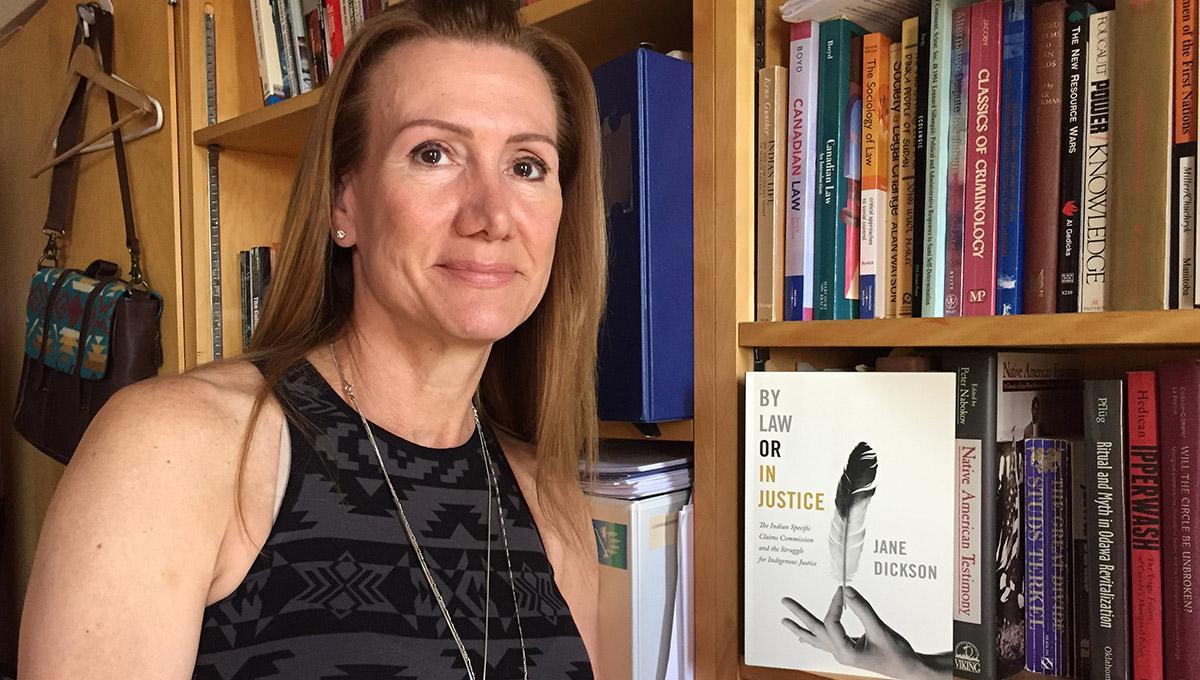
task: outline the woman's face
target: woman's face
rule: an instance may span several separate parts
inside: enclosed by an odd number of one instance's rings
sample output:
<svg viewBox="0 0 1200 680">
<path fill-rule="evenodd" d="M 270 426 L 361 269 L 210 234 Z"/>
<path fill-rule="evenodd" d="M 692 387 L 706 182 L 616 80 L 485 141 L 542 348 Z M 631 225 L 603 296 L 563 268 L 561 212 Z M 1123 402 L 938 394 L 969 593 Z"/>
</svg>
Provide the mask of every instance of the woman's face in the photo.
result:
<svg viewBox="0 0 1200 680">
<path fill-rule="evenodd" d="M 562 204 L 557 147 L 557 110 L 546 76 L 529 56 L 504 47 L 443 40 L 416 40 L 398 46 L 374 68 L 368 83 L 372 98 L 367 150 L 363 162 L 347 177 L 335 206 L 333 228 L 347 231 L 340 244 L 354 247 L 355 304 L 388 314 L 390 324 L 420 328 L 437 340 L 490 343 L 506 336 L 533 313 L 548 284 Z"/>
</svg>

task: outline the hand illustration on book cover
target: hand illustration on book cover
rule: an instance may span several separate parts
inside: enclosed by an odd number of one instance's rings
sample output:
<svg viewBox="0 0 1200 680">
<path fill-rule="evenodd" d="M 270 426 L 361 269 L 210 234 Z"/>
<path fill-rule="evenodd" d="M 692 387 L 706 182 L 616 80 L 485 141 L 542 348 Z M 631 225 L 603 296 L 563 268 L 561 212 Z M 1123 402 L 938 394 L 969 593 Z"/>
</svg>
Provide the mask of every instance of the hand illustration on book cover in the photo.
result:
<svg viewBox="0 0 1200 680">
<path fill-rule="evenodd" d="M 896 678 L 946 678 L 952 671 L 952 653 L 928 655 L 917 653 L 903 636 L 881 620 L 869 602 L 849 584 L 857 571 L 865 542 L 867 510 L 875 494 L 878 463 L 876 452 L 865 442 L 859 442 L 851 452 L 837 486 L 828 542 L 831 556 L 831 575 L 838 583 L 824 619 L 819 619 L 792 597 L 782 597 L 782 603 L 794 618 L 784 618 L 781 623 L 802 642 L 830 654 L 840 663 Z M 847 606 L 864 628 L 864 634 L 854 639 L 848 635 L 841 621 L 843 611 Z"/>
</svg>

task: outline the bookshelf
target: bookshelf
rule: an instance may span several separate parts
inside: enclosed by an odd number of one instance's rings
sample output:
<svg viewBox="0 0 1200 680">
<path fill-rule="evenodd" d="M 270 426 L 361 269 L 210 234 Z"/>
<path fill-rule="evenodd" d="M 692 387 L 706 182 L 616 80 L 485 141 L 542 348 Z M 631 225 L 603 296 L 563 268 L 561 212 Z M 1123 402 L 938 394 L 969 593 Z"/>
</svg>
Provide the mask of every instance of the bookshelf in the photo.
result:
<svg viewBox="0 0 1200 680">
<path fill-rule="evenodd" d="M 1091 376 L 1103 377 L 1200 350 L 1200 311 L 1128 312 L 988 318 L 906 319 L 794 323 L 754 323 L 753 235 L 755 208 L 755 3 L 748 0 L 541 0 L 521 10 L 525 20 L 565 36 L 592 67 L 643 42 L 692 51 L 694 67 L 694 147 L 695 415 L 692 420 L 661 424 L 661 439 L 694 442 L 696 522 L 695 549 L 695 661 L 698 680 L 750 679 L 799 680 L 813 675 L 744 666 L 740 650 L 742 379 L 753 368 L 755 348 L 770 350 L 769 369 L 786 370 L 801 360 L 818 367 L 847 367 L 888 353 L 907 353 L 942 347 L 1044 348 L 1080 353 Z M 320 93 L 309 93 L 269 107 L 262 106 L 249 12 L 244 0 L 181 1 L 178 22 L 181 182 L 184 353 L 187 367 L 212 359 L 210 298 L 207 146 L 219 146 L 225 346 L 239 346 L 236 252 L 242 248 L 277 240 L 298 156 Z M 211 7 L 217 29 L 218 123 L 208 126 L 204 113 L 204 7 Z M 788 30 L 776 12 L 779 0 L 765 0 L 766 64 L 784 63 Z M 602 437 L 640 438 L 644 435 L 629 423 L 601 423 Z"/>
</svg>

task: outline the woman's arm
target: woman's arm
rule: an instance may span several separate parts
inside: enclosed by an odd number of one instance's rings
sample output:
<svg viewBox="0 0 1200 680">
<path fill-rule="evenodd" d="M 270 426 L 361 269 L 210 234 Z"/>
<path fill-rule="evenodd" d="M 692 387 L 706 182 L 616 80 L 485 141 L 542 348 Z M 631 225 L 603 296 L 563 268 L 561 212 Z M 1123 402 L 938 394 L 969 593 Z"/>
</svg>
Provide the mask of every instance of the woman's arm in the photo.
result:
<svg viewBox="0 0 1200 680">
<path fill-rule="evenodd" d="M 185 375 L 151 380 L 120 391 L 102 410 L 86 433 L 55 492 L 43 526 L 24 605 L 19 644 L 19 664 L 22 680 L 93 678 L 192 678 L 202 613 L 208 599 L 227 526 L 233 516 L 233 486 L 245 417 L 238 418 L 236 409 L 249 403 L 206 379 Z"/>
</svg>

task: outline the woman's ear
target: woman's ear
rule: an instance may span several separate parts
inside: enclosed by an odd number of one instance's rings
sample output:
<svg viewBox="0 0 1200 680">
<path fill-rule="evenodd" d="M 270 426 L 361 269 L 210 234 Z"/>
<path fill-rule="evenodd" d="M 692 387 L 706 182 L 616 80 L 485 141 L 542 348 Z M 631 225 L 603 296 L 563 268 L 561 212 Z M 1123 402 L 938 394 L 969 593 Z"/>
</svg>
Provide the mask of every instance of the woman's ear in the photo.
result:
<svg viewBox="0 0 1200 680">
<path fill-rule="evenodd" d="M 349 173 L 338 181 L 333 196 L 332 222 L 330 226 L 331 236 L 337 245 L 343 247 L 350 247 L 357 244 L 357 222 L 358 212 L 356 186 L 353 173 Z"/>
</svg>

